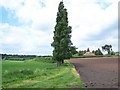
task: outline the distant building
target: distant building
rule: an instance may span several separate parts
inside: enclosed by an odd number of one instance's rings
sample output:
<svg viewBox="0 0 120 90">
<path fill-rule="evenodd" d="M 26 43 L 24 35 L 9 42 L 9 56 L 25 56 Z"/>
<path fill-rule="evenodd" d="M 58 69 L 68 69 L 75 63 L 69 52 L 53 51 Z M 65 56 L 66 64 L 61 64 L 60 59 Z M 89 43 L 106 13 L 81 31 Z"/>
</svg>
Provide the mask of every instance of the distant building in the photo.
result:
<svg viewBox="0 0 120 90">
<path fill-rule="evenodd" d="M 87 52 L 83 55 L 86 56 L 95 56 L 95 54 L 91 52 Z"/>
<path fill-rule="evenodd" d="M 0 60 L 2 60 L 2 54 L 0 54 Z"/>
</svg>

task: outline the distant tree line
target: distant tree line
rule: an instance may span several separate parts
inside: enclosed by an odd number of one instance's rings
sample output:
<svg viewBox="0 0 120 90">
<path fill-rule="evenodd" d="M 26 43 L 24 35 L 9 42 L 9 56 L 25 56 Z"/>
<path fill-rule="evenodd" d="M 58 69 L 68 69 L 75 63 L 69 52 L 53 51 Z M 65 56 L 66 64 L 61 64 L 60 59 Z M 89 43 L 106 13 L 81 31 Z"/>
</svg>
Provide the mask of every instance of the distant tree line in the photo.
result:
<svg viewBox="0 0 120 90">
<path fill-rule="evenodd" d="M 38 57 L 44 57 L 42 58 L 47 57 L 53 57 L 49 55 L 41 56 L 42 55 L 37 56 L 39 55 L 24 55 L 12 54 L 0 54 L 2 56 L 1 59 L 4 60 L 27 60 L 32 59 Z"/>
<path fill-rule="evenodd" d="M 32 59 L 36 57 L 36 55 L 21 55 L 15 54 L 17 55 L 7 54 L 2 54 L 2 59 L 5 60 L 21 60 Z"/>
<path fill-rule="evenodd" d="M 86 52 L 90 52 L 90 51 L 89 47 L 87 50 L 80 50 L 78 53 L 79 56 L 81 56 L 85 54 Z M 93 50 L 92 53 L 94 53 L 96 55 L 103 55 L 103 54 L 99 48 L 97 50 Z"/>
<path fill-rule="evenodd" d="M 99 49 L 101 48 L 99 48 L 96 50 L 92 50 L 92 54 L 93 53 L 96 55 L 103 55 L 102 50 L 103 52 L 106 51 L 107 51 L 107 55 L 119 55 L 119 52 L 114 52 L 112 49 L 112 45 L 105 44 L 105 45 L 101 47 L 102 51 Z M 72 55 L 78 54 L 78 56 L 83 56 L 86 52 L 90 52 L 90 49 L 88 48 L 85 50 L 81 50 L 77 51 L 78 47 L 77 49 L 74 45 L 71 50 L 72 50 Z"/>
</svg>

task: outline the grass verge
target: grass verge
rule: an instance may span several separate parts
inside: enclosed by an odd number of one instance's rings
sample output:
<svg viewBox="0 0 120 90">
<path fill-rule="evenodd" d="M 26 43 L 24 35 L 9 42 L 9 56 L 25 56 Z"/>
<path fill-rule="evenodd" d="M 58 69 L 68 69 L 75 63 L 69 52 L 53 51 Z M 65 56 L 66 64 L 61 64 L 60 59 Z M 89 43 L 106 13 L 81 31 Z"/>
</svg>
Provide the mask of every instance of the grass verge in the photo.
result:
<svg viewBox="0 0 120 90">
<path fill-rule="evenodd" d="M 2 61 L 2 88 L 84 88 L 83 82 L 81 81 L 74 68 L 68 61 L 64 61 L 66 62 L 60 67 L 56 67 L 55 63 L 40 62 L 34 60 L 30 60 L 28 61 Z"/>
</svg>

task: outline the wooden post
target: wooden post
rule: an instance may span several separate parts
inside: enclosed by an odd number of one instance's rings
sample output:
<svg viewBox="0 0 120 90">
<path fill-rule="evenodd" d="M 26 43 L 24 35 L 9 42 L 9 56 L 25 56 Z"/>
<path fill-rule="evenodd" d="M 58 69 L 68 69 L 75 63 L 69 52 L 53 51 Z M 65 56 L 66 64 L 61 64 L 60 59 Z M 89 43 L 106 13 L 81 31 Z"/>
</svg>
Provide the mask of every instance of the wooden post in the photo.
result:
<svg viewBox="0 0 120 90">
<path fill-rule="evenodd" d="M 2 54 L 0 54 L 0 60 L 2 60 Z"/>
</svg>

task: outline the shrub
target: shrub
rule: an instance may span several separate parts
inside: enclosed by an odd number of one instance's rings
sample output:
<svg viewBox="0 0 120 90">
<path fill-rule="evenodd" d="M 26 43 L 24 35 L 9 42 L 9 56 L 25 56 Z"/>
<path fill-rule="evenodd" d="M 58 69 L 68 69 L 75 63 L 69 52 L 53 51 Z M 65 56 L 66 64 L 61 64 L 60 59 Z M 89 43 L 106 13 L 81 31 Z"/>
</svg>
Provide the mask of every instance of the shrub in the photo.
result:
<svg viewBox="0 0 120 90">
<path fill-rule="evenodd" d="M 54 59 L 53 61 L 52 57 L 37 57 L 33 59 L 36 61 L 43 62 L 51 63 L 54 63 Z"/>
</svg>

